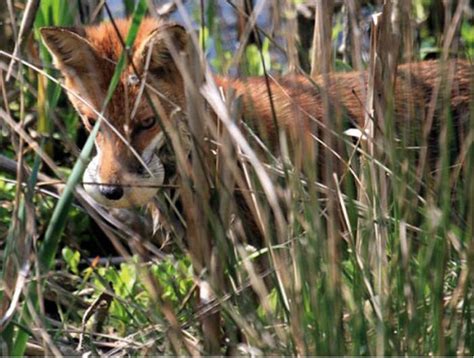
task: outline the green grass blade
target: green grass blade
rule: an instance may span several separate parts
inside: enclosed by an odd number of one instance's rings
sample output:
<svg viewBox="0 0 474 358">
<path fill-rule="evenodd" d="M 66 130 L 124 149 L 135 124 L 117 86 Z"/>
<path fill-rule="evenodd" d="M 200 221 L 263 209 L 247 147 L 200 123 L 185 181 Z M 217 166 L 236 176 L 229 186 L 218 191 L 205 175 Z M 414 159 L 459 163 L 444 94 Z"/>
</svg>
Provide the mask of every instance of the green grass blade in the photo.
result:
<svg viewBox="0 0 474 358">
<path fill-rule="evenodd" d="M 74 189 L 81 179 L 94 145 L 95 138 L 99 130 L 102 121 L 99 119 L 92 130 L 84 146 L 68 180 L 63 193 L 55 208 L 49 224 L 46 231 L 44 240 L 39 250 L 38 259 L 41 274 L 47 272 L 54 262 L 54 259 L 73 199 Z M 145 15 L 147 8 L 146 1 L 142 0 L 136 6 L 132 19 L 132 24 L 126 38 L 126 47 L 128 48 L 132 46 L 137 34 L 141 21 Z M 124 69 L 126 64 L 126 54 L 124 50 L 116 67 L 116 68 L 108 89 L 106 100 L 104 102 L 103 109 L 105 109 L 113 94 L 120 80 L 120 76 Z M 17 335 L 11 354 L 20 356 L 24 354 L 29 335 L 27 332 L 20 330 Z M 32 301 L 35 308 L 39 305 L 37 294 L 37 283 L 32 283 L 28 290 L 28 298 Z M 29 311 L 25 304 L 23 308 L 21 323 L 26 325 L 30 318 Z"/>
</svg>

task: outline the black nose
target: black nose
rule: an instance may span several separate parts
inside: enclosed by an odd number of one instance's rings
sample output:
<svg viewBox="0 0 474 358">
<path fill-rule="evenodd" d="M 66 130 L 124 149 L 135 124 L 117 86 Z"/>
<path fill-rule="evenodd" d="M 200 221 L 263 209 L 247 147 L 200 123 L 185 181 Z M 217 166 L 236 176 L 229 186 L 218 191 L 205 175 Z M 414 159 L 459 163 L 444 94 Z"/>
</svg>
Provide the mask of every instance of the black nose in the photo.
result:
<svg viewBox="0 0 474 358">
<path fill-rule="evenodd" d="M 101 185 L 99 188 L 100 193 L 105 197 L 110 200 L 117 200 L 121 199 L 124 193 L 123 189 L 121 186 L 111 185 Z"/>
</svg>

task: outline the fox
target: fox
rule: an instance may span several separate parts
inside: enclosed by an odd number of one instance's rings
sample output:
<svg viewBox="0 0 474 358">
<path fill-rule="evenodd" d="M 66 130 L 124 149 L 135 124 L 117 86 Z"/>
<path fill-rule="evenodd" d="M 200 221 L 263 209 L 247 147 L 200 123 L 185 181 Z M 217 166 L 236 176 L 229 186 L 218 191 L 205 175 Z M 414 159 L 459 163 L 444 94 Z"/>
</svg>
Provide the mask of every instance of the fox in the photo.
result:
<svg viewBox="0 0 474 358">
<path fill-rule="evenodd" d="M 164 165 L 156 151 L 163 139 L 163 133 L 152 107 L 156 106 L 171 118 L 177 108 L 186 108 L 185 83 L 175 59 L 176 55 L 185 56 L 189 36 L 182 25 L 152 18 L 145 18 L 141 22 L 134 44 L 128 51 L 128 61 L 115 91 L 104 109 L 103 105 L 111 79 L 124 47 L 123 42 L 131 25 L 130 18 L 81 27 L 44 27 L 40 31 L 44 44 L 52 55 L 54 66 L 61 72 L 70 101 L 79 114 L 86 129 L 90 131 L 102 110 L 109 123 L 103 123 L 95 139 L 96 154 L 88 165 L 83 178 L 85 191 L 99 204 L 113 208 L 126 208 L 145 205 L 156 195 L 166 176 Z M 322 91 L 326 92 L 331 104 L 330 108 L 341 108 L 354 126 L 360 128 L 364 126 L 366 96 L 365 91 L 368 81 L 367 72 L 330 73 L 328 82 L 321 75 L 311 80 L 301 75 L 284 76 L 268 83 L 262 76 L 242 79 L 214 75 L 216 85 L 226 90 L 232 88 L 242 99 L 242 117 L 261 132 L 272 148 L 278 144 L 279 129 L 283 129 L 295 141 L 312 142 L 315 136 L 312 118 L 321 123 L 325 119 Z M 425 118 L 441 71 L 438 61 L 423 61 L 398 66 L 394 95 L 395 122 L 402 126 L 419 127 L 419 134 L 423 125 L 411 118 Z M 471 96 L 472 66 L 465 60 L 455 60 L 449 63 L 454 69 L 451 86 L 447 89 L 455 130 L 463 138 L 467 129 Z M 145 79 L 154 90 L 150 91 L 148 100 L 140 93 L 140 79 Z M 439 131 L 440 123 L 435 121 L 433 131 Z M 436 108 L 435 119 L 440 116 L 441 108 Z"/>
</svg>

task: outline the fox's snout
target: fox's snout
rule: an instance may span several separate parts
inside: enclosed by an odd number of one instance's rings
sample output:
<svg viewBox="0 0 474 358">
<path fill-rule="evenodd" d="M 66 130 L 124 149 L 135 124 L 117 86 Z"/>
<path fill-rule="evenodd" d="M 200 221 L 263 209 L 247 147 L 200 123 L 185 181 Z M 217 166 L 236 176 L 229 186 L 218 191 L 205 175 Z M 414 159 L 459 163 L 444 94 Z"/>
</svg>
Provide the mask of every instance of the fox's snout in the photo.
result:
<svg viewBox="0 0 474 358">
<path fill-rule="evenodd" d="M 103 185 L 99 185 L 99 190 L 100 194 L 104 196 L 106 199 L 111 200 L 115 200 L 113 201 L 119 200 L 123 197 L 124 193 L 122 186 L 118 185 L 105 185 L 101 184 Z"/>
<path fill-rule="evenodd" d="M 164 180 L 164 167 L 156 154 L 151 155 L 146 162 L 146 168 L 136 160 L 133 165 L 127 164 L 127 160 L 118 158 L 113 155 L 109 155 L 100 152 L 89 164 L 84 174 L 83 180 L 86 192 L 90 195 L 99 203 L 106 206 L 120 208 L 144 205 L 151 200 Z"/>
</svg>

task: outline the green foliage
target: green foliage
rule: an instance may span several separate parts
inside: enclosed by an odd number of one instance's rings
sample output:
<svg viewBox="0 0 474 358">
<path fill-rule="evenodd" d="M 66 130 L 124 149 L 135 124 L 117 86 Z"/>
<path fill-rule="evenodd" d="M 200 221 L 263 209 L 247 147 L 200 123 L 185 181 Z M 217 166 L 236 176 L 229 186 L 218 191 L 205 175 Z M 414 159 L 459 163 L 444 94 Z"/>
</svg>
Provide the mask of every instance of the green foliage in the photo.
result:
<svg viewBox="0 0 474 358">
<path fill-rule="evenodd" d="M 462 22 L 461 31 L 461 36 L 465 43 L 464 44 L 466 51 L 466 56 L 472 60 L 474 57 L 474 24 L 471 23 L 467 21 Z"/>
<path fill-rule="evenodd" d="M 6 238 L 7 233 L 7 229 L 11 224 L 11 217 L 10 213 L 12 212 L 13 204 L 15 193 L 14 194 L 15 185 L 6 181 L 0 180 L 0 239 Z"/>
<path fill-rule="evenodd" d="M 269 51 L 269 47 L 270 43 L 268 39 L 264 39 L 262 43 L 262 47 L 260 51 L 257 45 L 253 44 L 248 45 L 245 50 L 245 68 L 247 76 L 262 76 L 264 73 L 264 68 L 268 70 L 271 68 L 271 60 Z M 263 57 L 263 62 L 261 61 Z"/>
<path fill-rule="evenodd" d="M 68 247 L 64 247 L 62 250 L 62 256 L 67 266 L 70 271 L 77 275 L 79 271 L 78 272 L 78 267 L 80 260 L 80 254 L 78 251 L 74 251 L 72 250 Z"/>
<path fill-rule="evenodd" d="M 69 271 L 78 277 L 82 287 L 89 287 L 93 290 L 88 300 L 92 303 L 105 293 L 112 295 L 113 299 L 109 307 L 108 312 L 110 329 L 114 329 L 120 336 L 125 336 L 133 333 L 139 327 L 150 323 L 150 313 L 156 314 L 152 308 L 154 300 L 153 292 L 147 284 L 148 274 L 165 287 L 160 298 L 170 301 L 176 310 L 180 309 L 183 301 L 193 288 L 193 277 L 192 268 L 188 259 L 184 258 L 177 260 L 170 258 L 151 264 L 141 263 L 138 257 L 134 257 L 129 261 L 121 263 L 118 267 L 112 265 L 96 267 L 94 263 L 85 269 L 78 269 L 81 257 L 79 252 L 66 247 L 62 251 L 62 256 Z M 182 319 L 188 319 L 184 315 Z M 157 318 L 163 320 L 165 317 Z"/>
</svg>

